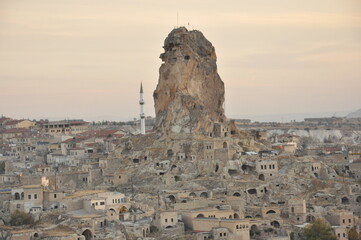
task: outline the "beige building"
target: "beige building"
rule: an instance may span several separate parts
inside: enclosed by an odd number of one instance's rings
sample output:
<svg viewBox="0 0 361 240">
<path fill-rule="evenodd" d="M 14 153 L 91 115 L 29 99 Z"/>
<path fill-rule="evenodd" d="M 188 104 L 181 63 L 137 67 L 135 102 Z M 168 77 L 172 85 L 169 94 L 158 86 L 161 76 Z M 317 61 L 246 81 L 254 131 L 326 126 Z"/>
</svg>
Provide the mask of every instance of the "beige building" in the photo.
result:
<svg viewBox="0 0 361 240">
<path fill-rule="evenodd" d="M 51 190 L 45 190 L 43 194 L 44 194 L 44 208 L 47 209 L 59 209 L 61 204 L 61 202 L 65 196 L 65 194 L 63 191 Z"/>
<path fill-rule="evenodd" d="M 20 128 L 27 128 L 27 129 L 32 127 L 35 126 L 35 122 L 28 120 L 24 119 L 22 120 L 12 120 L 5 122 L 3 126 L 4 126 L 5 129 Z"/>
<path fill-rule="evenodd" d="M 28 213 L 35 213 L 43 210 L 43 189 L 41 185 L 26 185 L 21 188 L 13 188 L 12 191 L 13 200 L 10 201 L 10 211 L 11 213 L 17 210 L 22 211 Z"/>
<path fill-rule="evenodd" d="M 209 219 L 207 218 L 216 219 L 240 219 L 240 213 L 233 210 L 229 208 L 223 209 L 212 208 L 209 208 L 205 209 L 201 209 L 189 210 L 181 211 L 182 219 L 184 223 L 186 228 L 194 230 L 196 230 L 195 226 L 194 225 L 194 220 L 199 219 Z"/>
<path fill-rule="evenodd" d="M 3 140 L 8 139 L 14 138 L 16 137 L 20 137 L 26 134 L 29 134 L 30 132 L 30 130 L 23 128 L 14 128 L 12 129 L 6 129 L 2 131 L 0 131 L 0 135 Z"/>
<path fill-rule="evenodd" d="M 174 211 L 160 211 L 156 213 L 154 217 L 154 224 L 158 229 L 171 228 L 176 226 L 178 222 L 178 213 Z"/>
<path fill-rule="evenodd" d="M 75 135 L 89 130 L 89 123 L 82 120 L 64 120 L 62 121 L 56 121 L 45 123 L 42 126 L 45 133 L 47 133 L 51 135 Z"/>
<path fill-rule="evenodd" d="M 225 230 L 221 231 L 217 233 L 216 239 L 231 239 L 246 240 L 250 240 L 250 225 L 248 220 L 232 219 L 207 218 L 197 218 L 193 220 L 194 231 L 211 231 L 215 229 L 222 228 L 226 228 L 232 235 L 229 236 Z"/>
<path fill-rule="evenodd" d="M 291 199 L 288 201 L 289 209 L 289 213 L 292 214 L 306 214 L 307 210 L 306 209 L 306 201 L 302 199 Z"/>
<path fill-rule="evenodd" d="M 18 177 L 13 175 L 3 174 L 1 174 L 0 177 L 0 184 L 12 184 L 18 181 Z"/>
<path fill-rule="evenodd" d="M 333 231 L 334 229 L 335 234 L 339 240 L 349 240 L 348 235 L 348 233 L 349 229 L 345 227 L 341 226 L 332 226 Z"/>
<path fill-rule="evenodd" d="M 348 227 L 352 227 L 354 224 L 354 217 L 353 212 L 349 211 L 345 211 L 339 210 L 341 211 L 335 211 L 331 212 L 325 216 L 326 220 L 333 226 L 339 226 Z"/>
<path fill-rule="evenodd" d="M 256 162 L 256 170 L 259 175 L 259 180 L 263 180 L 264 181 L 267 179 L 277 176 L 278 172 L 278 162 L 275 160 L 265 160 L 261 159 L 257 161 Z"/>
<path fill-rule="evenodd" d="M 306 215 L 307 211 L 306 206 L 306 201 L 303 199 L 290 199 L 288 202 L 288 210 L 290 218 L 296 223 L 299 224 L 301 224 L 305 223 L 306 219 Z"/>
</svg>

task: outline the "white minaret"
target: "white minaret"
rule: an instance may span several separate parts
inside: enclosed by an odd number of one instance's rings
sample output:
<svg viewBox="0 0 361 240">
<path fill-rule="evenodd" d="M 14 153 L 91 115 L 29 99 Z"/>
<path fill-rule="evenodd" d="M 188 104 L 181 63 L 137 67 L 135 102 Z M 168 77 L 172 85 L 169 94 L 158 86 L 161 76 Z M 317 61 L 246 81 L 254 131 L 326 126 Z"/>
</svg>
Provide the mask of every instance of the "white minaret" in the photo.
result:
<svg viewBox="0 0 361 240">
<path fill-rule="evenodd" d="M 140 106 L 140 111 L 141 125 L 140 123 L 141 130 L 141 134 L 145 135 L 145 121 L 144 106 L 144 102 L 145 104 L 143 97 L 143 89 L 142 84 L 141 82 L 140 91 L 140 98 L 139 102 Z"/>
</svg>

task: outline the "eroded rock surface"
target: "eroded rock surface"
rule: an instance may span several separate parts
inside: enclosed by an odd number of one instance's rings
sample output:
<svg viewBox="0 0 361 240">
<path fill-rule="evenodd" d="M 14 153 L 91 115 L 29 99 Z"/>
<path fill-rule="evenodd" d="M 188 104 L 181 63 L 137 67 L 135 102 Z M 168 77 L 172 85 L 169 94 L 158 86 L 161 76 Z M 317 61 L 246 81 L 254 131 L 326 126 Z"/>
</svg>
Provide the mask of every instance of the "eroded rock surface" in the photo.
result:
<svg viewBox="0 0 361 240">
<path fill-rule="evenodd" d="M 200 31 L 188 31 L 186 28 L 182 27 L 173 30 L 165 40 L 164 47 L 165 52 L 160 57 L 164 62 L 161 66 L 159 72 L 159 81 L 156 89 L 154 95 L 156 118 L 155 128 L 161 132 L 167 134 L 191 133 L 196 134 L 209 135 L 213 130 L 214 123 L 222 123 L 226 122 L 223 105 L 224 101 L 224 84 L 217 72 L 216 55 L 214 47 L 204 36 Z"/>
</svg>

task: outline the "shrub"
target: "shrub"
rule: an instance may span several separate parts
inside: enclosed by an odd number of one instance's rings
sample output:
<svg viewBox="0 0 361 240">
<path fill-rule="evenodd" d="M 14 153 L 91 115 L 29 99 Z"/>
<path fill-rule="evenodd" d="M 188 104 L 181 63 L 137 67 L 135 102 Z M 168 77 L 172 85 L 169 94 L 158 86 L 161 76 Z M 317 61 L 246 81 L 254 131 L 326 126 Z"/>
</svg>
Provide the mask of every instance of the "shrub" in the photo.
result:
<svg viewBox="0 0 361 240">
<path fill-rule="evenodd" d="M 16 210 L 11 216 L 10 225 L 15 226 L 19 226 L 23 225 L 30 224 L 34 221 L 33 220 L 30 214 Z"/>
<path fill-rule="evenodd" d="M 306 227 L 305 228 L 302 235 L 303 235 L 303 239 L 312 240 L 337 240 L 336 234 L 335 236 L 332 229 L 332 228 L 325 223 L 322 219 L 317 219 L 311 224 L 310 224 Z"/>
</svg>

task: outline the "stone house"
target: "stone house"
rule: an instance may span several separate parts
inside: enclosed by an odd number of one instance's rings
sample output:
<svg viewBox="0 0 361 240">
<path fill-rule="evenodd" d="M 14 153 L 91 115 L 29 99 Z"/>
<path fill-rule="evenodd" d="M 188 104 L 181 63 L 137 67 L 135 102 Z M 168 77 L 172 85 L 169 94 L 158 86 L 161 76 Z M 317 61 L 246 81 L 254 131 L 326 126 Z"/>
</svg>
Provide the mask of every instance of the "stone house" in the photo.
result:
<svg viewBox="0 0 361 240">
<path fill-rule="evenodd" d="M 202 209 L 184 210 L 180 211 L 181 216 L 186 228 L 186 229 L 197 230 L 202 230 L 196 228 L 201 226 L 198 226 L 203 224 L 198 223 L 197 227 L 195 227 L 195 221 L 198 219 L 239 219 L 240 213 L 228 208 L 228 209 L 207 208 L 209 209 Z"/>
<path fill-rule="evenodd" d="M 154 225 L 159 229 L 172 228 L 176 226 L 178 222 L 178 213 L 175 211 L 158 211 L 155 215 L 153 220 Z"/>
<path fill-rule="evenodd" d="M 353 212 L 349 211 L 339 210 L 341 211 L 336 211 L 330 212 L 326 215 L 324 216 L 329 223 L 333 226 L 339 226 L 348 227 L 350 228 L 354 226 L 354 217 Z"/>
<path fill-rule="evenodd" d="M 258 175 L 259 180 L 265 181 L 267 179 L 274 177 L 278 175 L 278 161 L 276 160 L 267 160 L 261 159 L 256 161 L 256 170 L 259 175 L 259 177 Z"/>
<path fill-rule="evenodd" d="M 12 199 L 9 203 L 10 203 L 10 211 L 11 213 L 17 210 L 22 211 L 28 213 L 38 212 L 39 210 L 42 211 L 43 207 L 43 187 L 40 185 L 26 185 L 19 188 L 13 188 L 12 190 L 12 194 L 13 198 Z"/>
<path fill-rule="evenodd" d="M 214 123 L 213 132 L 213 136 L 216 137 L 225 137 L 230 136 L 230 130 L 229 126 L 228 126 L 225 124 L 218 123 Z"/>
<path fill-rule="evenodd" d="M 3 185 L 10 184 L 8 185 L 18 182 L 18 177 L 14 175 L 6 174 L 1 174 L 0 177 L 0 184 Z"/>
<path fill-rule="evenodd" d="M 288 211 L 290 219 L 294 221 L 294 222 L 298 224 L 302 224 L 306 222 L 306 213 L 307 215 L 306 201 L 303 199 L 298 199 L 294 198 L 296 199 L 289 199 L 288 202 Z"/>
<path fill-rule="evenodd" d="M 65 196 L 65 192 L 64 191 L 54 190 L 44 190 L 43 195 L 44 193 L 44 200 L 43 205 L 44 203 L 44 209 L 59 209 L 61 204 L 61 202 Z"/>
<path fill-rule="evenodd" d="M 196 218 L 193 222 L 194 231 L 213 231 L 213 233 L 216 228 L 216 239 L 233 239 L 246 240 L 250 240 L 250 233 L 249 235 L 250 227 L 249 220 L 233 219 L 208 218 Z M 232 235 L 228 237 L 228 232 L 224 229 L 218 229 L 221 228 L 226 228 Z"/>
<path fill-rule="evenodd" d="M 205 142 L 203 145 L 203 153 L 204 151 L 203 158 L 205 160 L 214 160 L 214 143 L 212 142 Z"/>
</svg>

